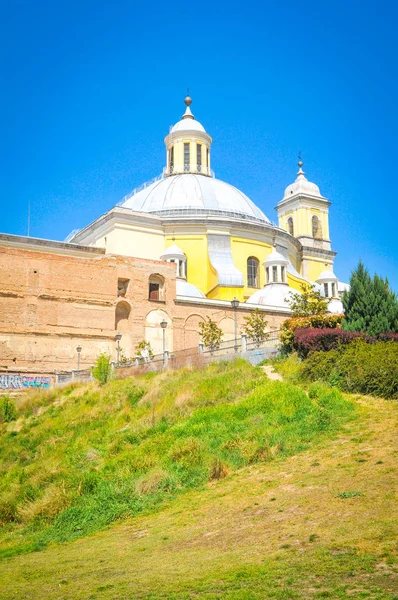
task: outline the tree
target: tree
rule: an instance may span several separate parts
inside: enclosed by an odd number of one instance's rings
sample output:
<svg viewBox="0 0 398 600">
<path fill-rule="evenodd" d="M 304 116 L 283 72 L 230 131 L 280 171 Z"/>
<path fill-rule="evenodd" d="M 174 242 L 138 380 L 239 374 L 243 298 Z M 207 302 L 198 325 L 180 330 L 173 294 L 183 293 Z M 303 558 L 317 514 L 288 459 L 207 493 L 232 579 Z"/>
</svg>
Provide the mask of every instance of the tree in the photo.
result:
<svg viewBox="0 0 398 600">
<path fill-rule="evenodd" d="M 301 317 L 326 314 L 328 305 L 327 300 L 321 296 L 320 292 L 315 290 L 315 286 L 303 285 L 301 293 L 290 293 L 290 297 L 284 301 L 289 304 L 293 317 Z"/>
<path fill-rule="evenodd" d="M 152 360 L 152 359 L 154 355 L 151 345 L 149 341 L 142 340 L 137 344 L 135 349 L 136 355 L 137 356 L 143 358 L 147 360 Z"/>
<path fill-rule="evenodd" d="M 353 272 L 350 279 L 350 290 L 345 292 L 342 300 L 345 312 L 342 328 L 348 331 L 360 331 L 375 335 L 386 332 L 398 332 L 398 301 L 396 296 L 389 288 L 388 280 L 382 278 L 375 274 L 373 279 L 361 261 Z"/>
<path fill-rule="evenodd" d="M 217 325 L 211 318 L 212 317 L 207 316 L 205 321 L 199 323 L 200 334 L 203 342 L 205 346 L 209 348 L 211 352 L 219 348 L 222 338 L 223 334 L 221 329 Z"/>
<path fill-rule="evenodd" d="M 109 355 L 105 353 L 101 353 L 98 357 L 94 366 L 92 369 L 92 374 L 95 379 L 102 385 L 108 382 L 111 377 L 112 373 L 112 369 L 111 360 Z"/>
<path fill-rule="evenodd" d="M 265 319 L 265 314 L 258 308 L 257 308 L 250 312 L 250 315 L 244 318 L 245 324 L 243 327 L 244 331 L 248 337 L 254 341 L 256 347 L 258 347 L 269 337 L 269 333 L 266 330 L 268 323 Z"/>
</svg>

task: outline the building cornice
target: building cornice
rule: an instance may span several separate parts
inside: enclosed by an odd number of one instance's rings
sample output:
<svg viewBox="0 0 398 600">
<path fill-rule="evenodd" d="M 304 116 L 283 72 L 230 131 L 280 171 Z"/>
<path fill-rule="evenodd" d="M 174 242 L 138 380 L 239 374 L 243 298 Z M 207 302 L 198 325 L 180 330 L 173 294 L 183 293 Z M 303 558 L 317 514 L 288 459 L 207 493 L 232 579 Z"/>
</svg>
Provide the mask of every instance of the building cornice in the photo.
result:
<svg viewBox="0 0 398 600">
<path fill-rule="evenodd" d="M 0 234 L 0 247 L 12 247 L 26 250 L 43 251 L 59 254 L 65 254 L 77 256 L 100 255 L 104 255 L 106 251 L 102 248 L 96 248 L 96 247 L 80 245 L 76 243 L 69 243 L 45 239 L 9 234 Z"/>
</svg>

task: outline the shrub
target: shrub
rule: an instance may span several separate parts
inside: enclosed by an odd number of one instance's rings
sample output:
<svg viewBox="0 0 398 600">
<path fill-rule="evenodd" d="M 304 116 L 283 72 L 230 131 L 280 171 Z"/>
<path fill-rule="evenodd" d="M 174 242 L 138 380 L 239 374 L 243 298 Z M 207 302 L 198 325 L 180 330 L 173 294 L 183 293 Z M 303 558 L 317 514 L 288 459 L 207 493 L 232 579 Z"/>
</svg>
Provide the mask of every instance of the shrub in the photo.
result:
<svg viewBox="0 0 398 600">
<path fill-rule="evenodd" d="M 145 359 L 149 359 L 152 360 L 154 355 L 151 345 L 149 341 L 142 340 L 137 344 L 135 349 L 136 355 Z"/>
<path fill-rule="evenodd" d="M 398 398 L 398 343 L 378 341 L 369 344 L 363 339 L 359 338 L 353 342 L 336 350 L 332 350 L 328 352 L 314 352 L 302 363 L 301 372 L 303 378 L 312 381 L 321 380 L 338 387 L 345 391 L 372 395 L 387 398 Z"/>
<path fill-rule="evenodd" d="M 204 345 L 209 348 L 212 353 L 219 348 L 223 337 L 223 332 L 211 318 L 212 317 L 207 316 L 206 318 L 207 320 L 199 323 L 200 334 Z"/>
<path fill-rule="evenodd" d="M 389 332 L 375 336 L 370 336 L 366 333 L 360 332 L 347 331 L 338 328 L 334 329 L 307 329 L 296 329 L 293 333 L 293 340 L 292 344 L 293 348 L 301 358 L 305 358 L 311 353 L 315 351 L 328 351 L 340 348 L 340 346 L 348 344 L 360 338 L 371 344 L 377 343 L 378 341 L 393 342 L 398 342 L 398 334 L 390 333 Z"/>
<path fill-rule="evenodd" d="M 290 297 L 284 300 L 289 304 L 293 317 L 300 317 L 324 315 L 327 313 L 328 303 L 326 299 L 321 296 L 320 292 L 315 289 L 315 286 L 303 285 L 302 288 L 301 293 L 290 293 Z"/>
<path fill-rule="evenodd" d="M 105 353 L 101 353 L 97 359 L 95 364 L 92 370 L 93 377 L 102 385 L 108 382 L 110 378 L 112 373 L 112 369 L 111 360 L 109 355 Z"/>
<path fill-rule="evenodd" d="M 8 396 L 4 396 L 0 401 L 0 422 L 4 422 L 7 423 L 15 420 L 17 416 L 15 407 L 14 403 Z"/>
<path fill-rule="evenodd" d="M 303 317 L 296 317 L 285 320 L 282 324 L 280 338 L 283 351 L 287 353 L 292 352 L 293 348 L 294 331 L 297 329 L 306 328 L 335 329 L 340 328 L 343 317 L 342 315 L 321 314 L 323 315 L 314 315 Z"/>
<path fill-rule="evenodd" d="M 243 328 L 247 336 L 252 339 L 256 347 L 259 347 L 269 336 L 269 334 L 266 330 L 268 322 L 265 320 L 265 316 L 263 312 L 258 308 L 251 311 L 250 315 L 244 318 L 245 324 Z"/>
<path fill-rule="evenodd" d="M 307 357 L 311 352 L 318 351 L 327 351 L 336 349 L 340 346 L 351 342 L 359 337 L 363 337 L 363 334 L 356 332 L 348 332 L 338 328 L 330 329 L 301 328 L 294 331 L 292 347 L 298 353 L 301 358 Z"/>
</svg>

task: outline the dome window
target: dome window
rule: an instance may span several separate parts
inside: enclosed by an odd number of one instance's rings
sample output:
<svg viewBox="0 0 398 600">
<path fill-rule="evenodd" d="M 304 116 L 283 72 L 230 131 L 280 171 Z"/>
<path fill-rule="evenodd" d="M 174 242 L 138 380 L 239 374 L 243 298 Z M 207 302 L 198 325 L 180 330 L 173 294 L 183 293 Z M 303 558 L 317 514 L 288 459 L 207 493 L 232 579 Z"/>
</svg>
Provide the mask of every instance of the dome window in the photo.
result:
<svg viewBox="0 0 398 600">
<path fill-rule="evenodd" d="M 266 267 L 266 280 L 267 284 L 270 283 L 270 276 L 269 267 Z"/>
<path fill-rule="evenodd" d="M 172 174 L 174 170 L 174 146 L 171 146 L 170 150 L 169 151 L 169 173 Z"/>
<path fill-rule="evenodd" d="M 285 266 L 281 266 L 281 282 L 284 283 L 286 282 L 286 270 Z"/>
<path fill-rule="evenodd" d="M 188 143 L 184 143 L 184 172 L 189 172 L 190 170 L 190 144 Z"/>
<path fill-rule="evenodd" d="M 329 288 L 328 283 L 325 283 L 323 284 L 324 288 L 324 297 L 327 298 L 329 297 Z"/>
<path fill-rule="evenodd" d="M 274 283 L 278 281 L 277 266 L 273 266 L 272 269 L 272 273 L 273 281 Z"/>
<path fill-rule="evenodd" d="M 202 170 L 202 145 L 198 143 L 196 144 L 197 156 L 197 171 L 200 173 Z"/>
<path fill-rule="evenodd" d="M 289 217 L 287 221 L 288 229 L 289 234 L 293 236 L 294 236 L 294 227 L 293 218 L 291 217 Z"/>
<path fill-rule="evenodd" d="M 259 286 L 258 278 L 259 262 L 258 258 L 253 257 L 249 257 L 247 261 L 247 283 L 248 287 L 258 288 Z"/>
</svg>

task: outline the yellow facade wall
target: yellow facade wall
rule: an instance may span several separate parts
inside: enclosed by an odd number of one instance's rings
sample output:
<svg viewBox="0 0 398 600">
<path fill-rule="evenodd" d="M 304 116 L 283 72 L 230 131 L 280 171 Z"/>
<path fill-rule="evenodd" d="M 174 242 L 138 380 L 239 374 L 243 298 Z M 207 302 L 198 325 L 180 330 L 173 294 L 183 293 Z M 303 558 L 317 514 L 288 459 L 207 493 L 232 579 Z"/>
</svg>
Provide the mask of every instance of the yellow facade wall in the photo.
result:
<svg viewBox="0 0 398 600">
<path fill-rule="evenodd" d="M 243 275 L 244 283 L 244 287 L 241 293 L 243 297 L 247 299 L 249 297 L 258 289 L 265 285 L 265 275 L 263 263 L 272 250 L 272 246 L 269 244 L 245 238 L 231 237 L 231 247 L 233 259 L 235 265 Z M 254 257 L 258 259 L 259 263 L 259 286 L 256 288 L 248 287 L 247 282 L 247 261 L 249 257 Z"/>
<path fill-rule="evenodd" d="M 172 237 L 167 235 L 166 240 L 166 248 L 170 246 L 174 243 L 184 252 L 187 258 L 187 281 L 195 286 L 205 294 L 207 294 L 208 290 L 216 286 L 218 282 L 215 272 L 211 272 L 212 268 L 209 262 L 207 244 L 207 238 L 204 233 L 203 235 L 184 235 Z"/>
</svg>

